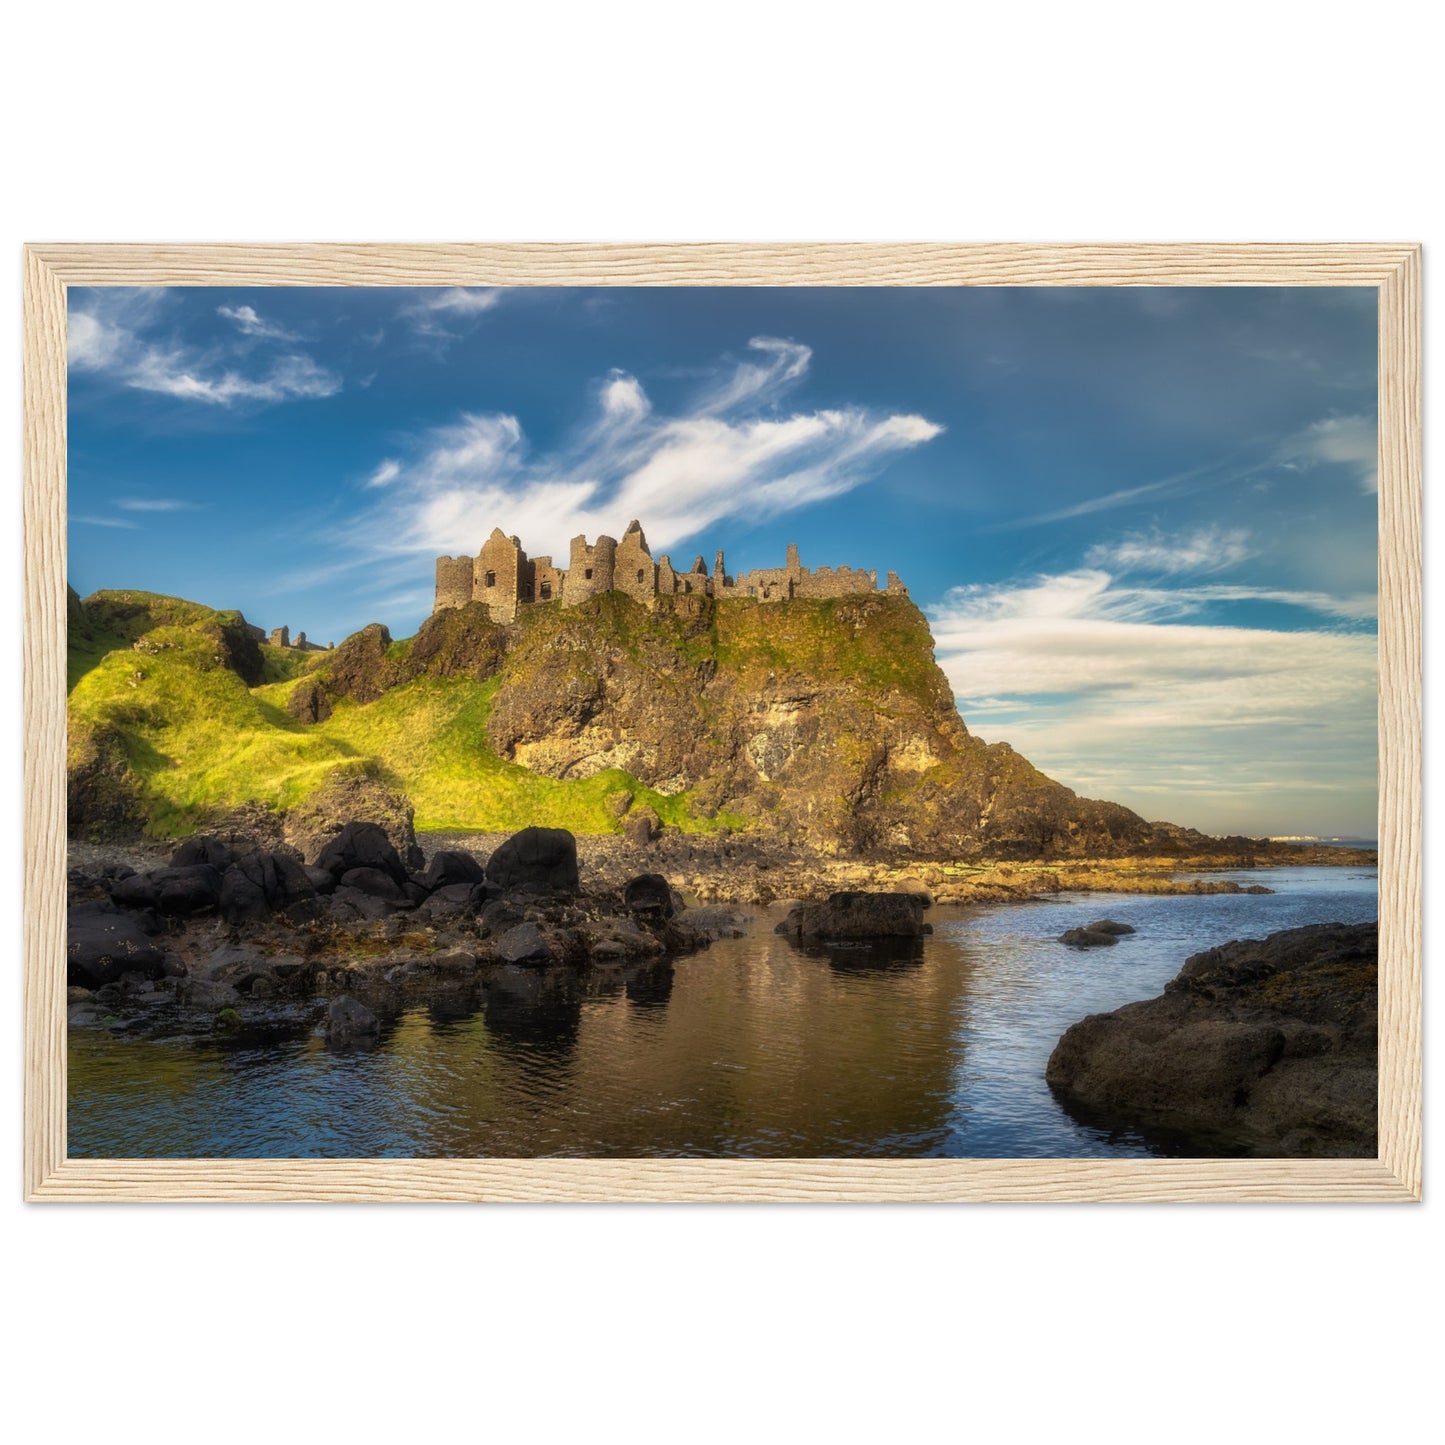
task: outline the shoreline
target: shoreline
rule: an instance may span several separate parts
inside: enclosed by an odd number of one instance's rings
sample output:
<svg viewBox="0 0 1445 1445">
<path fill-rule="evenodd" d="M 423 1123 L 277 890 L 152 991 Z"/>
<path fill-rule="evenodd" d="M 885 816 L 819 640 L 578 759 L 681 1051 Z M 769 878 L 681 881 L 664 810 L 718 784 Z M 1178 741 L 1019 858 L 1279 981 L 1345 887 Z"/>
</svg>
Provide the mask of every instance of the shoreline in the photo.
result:
<svg viewBox="0 0 1445 1445">
<path fill-rule="evenodd" d="M 1059 859 L 1023 861 L 831 856 L 755 843 L 745 836 L 667 835 L 647 845 L 637 845 L 618 835 L 580 833 L 576 838 L 579 865 L 588 889 L 620 889 L 628 879 L 644 872 L 662 873 L 690 904 L 759 906 L 777 902 L 818 901 L 838 891 L 926 891 L 936 904 L 958 904 L 1029 901 L 1069 893 L 1101 894 L 1198 895 L 1270 891 L 1265 884 L 1196 876 L 1295 867 L 1377 867 L 1378 851 L 1325 845 L 1272 844 L 1256 853 L 1208 853 L 1182 856 Z M 162 866 L 176 847 L 176 841 L 139 838 L 110 842 L 68 841 L 67 867 L 90 873 L 121 862 L 139 871 Z M 425 853 L 458 848 L 485 858 L 503 843 L 509 834 L 449 830 L 416 833 Z"/>
</svg>

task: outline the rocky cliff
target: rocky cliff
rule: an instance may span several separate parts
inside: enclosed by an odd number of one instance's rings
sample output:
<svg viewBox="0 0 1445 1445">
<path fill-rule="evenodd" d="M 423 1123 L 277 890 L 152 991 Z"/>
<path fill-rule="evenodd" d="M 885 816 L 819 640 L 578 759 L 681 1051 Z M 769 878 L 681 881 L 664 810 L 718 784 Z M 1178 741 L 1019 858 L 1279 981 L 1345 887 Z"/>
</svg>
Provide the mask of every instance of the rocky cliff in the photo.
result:
<svg viewBox="0 0 1445 1445">
<path fill-rule="evenodd" d="M 959 718 L 923 615 L 904 595 L 870 594 L 769 605 L 695 597 L 662 598 L 650 609 L 615 591 L 573 608 L 539 604 L 505 627 L 476 604 L 435 614 L 412 639 L 394 641 L 379 623 L 360 630 L 331 653 L 306 653 L 259 643 L 241 615 L 138 592 L 103 592 L 71 603 L 71 829 L 94 837 L 142 827 L 155 834 L 182 835 L 246 805 L 292 811 L 341 780 L 362 776 L 415 803 L 418 827 L 508 829 L 534 823 L 609 833 L 644 815 L 685 831 L 744 830 L 760 839 L 833 853 L 904 853 L 1006 859 L 1200 853 L 1212 844 L 1196 832 L 1146 822 L 1122 806 L 1078 798 L 1003 744 L 984 745 Z"/>
<path fill-rule="evenodd" d="M 491 751 L 533 773 L 568 783 L 621 772 L 664 797 L 685 798 L 690 814 L 825 851 L 899 851 L 1020 858 L 1184 851 L 1204 844 L 1199 834 L 1145 821 L 1119 805 L 1085 800 L 1042 774 L 1006 744 L 987 745 L 970 734 L 955 707 L 923 614 L 904 596 L 870 594 L 769 606 L 701 598 L 663 598 L 651 610 L 615 591 L 572 609 L 536 606 L 509 627 L 493 624 L 480 604 L 432 616 L 409 644 L 393 644 L 383 627 L 369 626 L 292 691 L 290 715 L 308 722 L 324 721 L 343 700 L 364 705 L 425 678 L 467 679 L 491 689 L 483 728 Z"/>
</svg>

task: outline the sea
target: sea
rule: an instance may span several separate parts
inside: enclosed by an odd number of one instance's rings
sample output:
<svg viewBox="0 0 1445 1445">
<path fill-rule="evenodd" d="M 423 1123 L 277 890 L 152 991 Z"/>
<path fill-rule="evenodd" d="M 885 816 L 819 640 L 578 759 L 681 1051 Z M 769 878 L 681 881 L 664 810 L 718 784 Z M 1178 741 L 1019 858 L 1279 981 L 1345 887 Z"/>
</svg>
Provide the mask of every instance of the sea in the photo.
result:
<svg viewBox="0 0 1445 1445">
<path fill-rule="evenodd" d="M 1366 867 L 1297 867 L 1208 875 L 1273 888 L 1269 895 L 1064 895 L 1041 902 L 933 907 L 934 932 L 918 948 L 802 951 L 773 931 L 781 909 L 753 909 L 742 938 L 720 941 L 704 952 L 644 967 L 575 971 L 499 970 L 479 1005 L 416 1007 L 387 1023 L 375 1048 L 335 1052 L 313 1023 L 267 1034 L 182 1040 L 77 1028 L 68 1039 L 68 1147 L 73 1158 L 623 1157 L 819 1158 L 1020 1157 L 1101 1158 L 1201 1152 L 1194 1141 L 1137 1133 L 1075 1118 L 1043 1081 L 1046 1061 L 1063 1030 L 1083 1016 L 1158 994 L 1191 954 L 1222 943 L 1313 923 L 1366 921 L 1377 916 L 1377 871 Z M 1109 949 L 1074 950 L 1056 941 L 1060 932 L 1107 916 L 1137 930 Z"/>
</svg>

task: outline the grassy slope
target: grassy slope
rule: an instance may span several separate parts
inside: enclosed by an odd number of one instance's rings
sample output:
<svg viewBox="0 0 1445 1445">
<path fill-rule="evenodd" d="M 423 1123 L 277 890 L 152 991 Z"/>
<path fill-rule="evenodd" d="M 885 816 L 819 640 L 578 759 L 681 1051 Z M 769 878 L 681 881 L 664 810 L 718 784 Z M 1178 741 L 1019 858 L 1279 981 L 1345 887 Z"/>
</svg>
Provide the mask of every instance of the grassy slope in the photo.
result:
<svg viewBox="0 0 1445 1445">
<path fill-rule="evenodd" d="M 145 784 L 151 832 L 176 837 L 202 825 L 208 813 L 254 800 L 276 808 L 293 805 L 320 787 L 338 767 L 365 767 L 410 795 L 419 828 L 504 831 L 532 824 L 567 826 L 578 832 L 610 832 L 617 826 L 606 799 L 623 788 L 655 808 L 664 821 L 695 830 L 717 825 L 690 816 L 686 794 L 664 798 L 618 770 L 579 781 L 556 781 L 502 760 L 486 744 L 485 721 L 497 683 L 421 678 L 365 706 L 343 701 L 325 723 L 305 725 L 285 713 L 285 699 L 297 680 L 326 656 L 262 647 L 266 680 L 251 690 L 227 667 L 216 665 L 204 630 L 237 617 L 174 600 L 130 592 L 126 609 L 105 606 L 105 594 L 86 602 L 84 626 L 72 625 L 70 719 L 73 745 L 93 726 L 108 725 L 120 732 L 129 764 Z"/>
</svg>

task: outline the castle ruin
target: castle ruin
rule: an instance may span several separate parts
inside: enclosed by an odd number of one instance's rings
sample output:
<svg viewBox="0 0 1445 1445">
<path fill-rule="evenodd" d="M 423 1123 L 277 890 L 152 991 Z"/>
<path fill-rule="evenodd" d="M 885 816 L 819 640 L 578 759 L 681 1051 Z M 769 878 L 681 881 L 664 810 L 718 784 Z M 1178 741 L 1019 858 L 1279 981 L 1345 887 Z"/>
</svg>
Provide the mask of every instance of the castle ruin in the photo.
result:
<svg viewBox="0 0 1445 1445">
<path fill-rule="evenodd" d="M 811 569 L 801 566 L 797 545 L 788 544 L 785 566 L 728 575 L 722 550 L 716 551 L 711 572 L 700 554 L 687 571 L 677 571 L 667 553 L 654 560 L 639 522 L 631 521 L 620 541 L 604 535 L 589 545 L 584 535 L 572 539 L 566 568 L 555 567 L 551 556 L 529 558 L 517 538 L 494 528 L 477 555 L 437 558 L 434 612 L 485 602 L 495 623 L 513 623 L 521 606 L 552 601 L 572 607 L 604 592 L 621 591 L 648 607 L 659 596 L 692 595 L 772 603 L 798 598 L 829 598 L 878 591 L 877 572 L 844 566 Z M 907 590 L 894 571 L 887 574 L 886 593 L 907 596 Z"/>
</svg>

